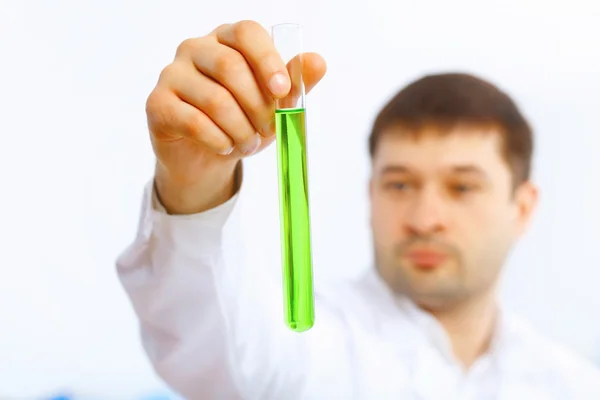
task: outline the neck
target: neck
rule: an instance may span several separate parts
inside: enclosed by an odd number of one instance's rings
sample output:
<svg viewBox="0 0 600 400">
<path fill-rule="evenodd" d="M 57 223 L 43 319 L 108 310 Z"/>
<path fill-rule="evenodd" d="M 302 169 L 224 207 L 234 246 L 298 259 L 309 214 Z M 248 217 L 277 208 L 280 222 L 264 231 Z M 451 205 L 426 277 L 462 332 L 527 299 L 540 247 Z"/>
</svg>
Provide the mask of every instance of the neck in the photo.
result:
<svg viewBox="0 0 600 400">
<path fill-rule="evenodd" d="M 428 310 L 440 323 L 445 329 L 450 339 L 455 357 L 461 361 L 464 367 L 468 369 L 473 363 L 489 349 L 494 334 L 498 312 L 496 302 L 493 293 L 486 293 L 485 295 L 475 298 L 451 308 L 442 310 Z"/>
</svg>

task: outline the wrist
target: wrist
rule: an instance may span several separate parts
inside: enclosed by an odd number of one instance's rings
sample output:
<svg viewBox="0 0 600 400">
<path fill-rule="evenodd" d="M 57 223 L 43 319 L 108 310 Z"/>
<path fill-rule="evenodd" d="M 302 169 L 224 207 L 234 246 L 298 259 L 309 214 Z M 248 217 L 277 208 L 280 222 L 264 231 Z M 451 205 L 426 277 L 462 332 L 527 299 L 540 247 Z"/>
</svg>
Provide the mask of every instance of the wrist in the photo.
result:
<svg viewBox="0 0 600 400">
<path fill-rule="evenodd" d="M 231 198 L 239 189 L 241 181 L 241 160 L 228 165 L 220 165 L 212 170 L 205 169 L 197 179 L 192 181 L 178 179 L 170 174 L 168 170 L 158 163 L 155 170 L 154 187 L 157 198 L 168 214 L 186 215 L 200 213 L 221 205 Z"/>
</svg>

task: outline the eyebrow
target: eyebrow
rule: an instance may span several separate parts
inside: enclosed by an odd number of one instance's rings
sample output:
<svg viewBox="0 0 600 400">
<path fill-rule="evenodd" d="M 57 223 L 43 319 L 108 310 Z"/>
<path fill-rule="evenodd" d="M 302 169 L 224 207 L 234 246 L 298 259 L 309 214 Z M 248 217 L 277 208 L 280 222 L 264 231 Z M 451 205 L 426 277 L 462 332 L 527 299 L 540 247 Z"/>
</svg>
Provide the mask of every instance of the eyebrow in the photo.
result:
<svg viewBox="0 0 600 400">
<path fill-rule="evenodd" d="M 489 176 L 484 170 L 477 166 L 472 164 L 466 164 L 462 165 L 456 165 L 451 167 L 450 170 L 451 172 L 461 174 L 475 174 L 487 179 Z M 386 166 L 380 170 L 380 175 L 395 173 L 409 173 L 412 171 L 408 166 L 400 164 L 392 164 Z"/>
<path fill-rule="evenodd" d="M 407 166 L 401 165 L 388 165 L 386 166 L 380 170 L 380 175 L 383 175 L 391 173 L 406 173 L 410 172 L 410 170 Z"/>
</svg>

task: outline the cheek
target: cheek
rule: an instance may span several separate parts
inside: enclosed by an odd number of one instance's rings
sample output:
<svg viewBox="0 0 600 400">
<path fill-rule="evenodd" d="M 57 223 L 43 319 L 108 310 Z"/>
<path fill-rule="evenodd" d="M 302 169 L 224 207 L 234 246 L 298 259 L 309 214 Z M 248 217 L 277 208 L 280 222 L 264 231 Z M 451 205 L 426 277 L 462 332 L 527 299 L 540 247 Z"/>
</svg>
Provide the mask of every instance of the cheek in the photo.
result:
<svg viewBox="0 0 600 400">
<path fill-rule="evenodd" d="M 402 210 L 396 202 L 393 202 L 383 196 L 374 195 L 371 200 L 370 209 L 371 207 L 371 223 L 375 235 L 385 240 L 386 237 L 392 237 L 397 235 L 401 227 Z"/>
<path fill-rule="evenodd" d="M 472 204 L 462 209 L 461 210 L 457 219 L 458 223 L 461 227 L 467 237 L 473 242 L 488 241 L 492 238 L 505 235 L 508 231 L 512 220 L 512 216 L 509 209 L 504 205 L 496 204 L 491 201 Z"/>
</svg>

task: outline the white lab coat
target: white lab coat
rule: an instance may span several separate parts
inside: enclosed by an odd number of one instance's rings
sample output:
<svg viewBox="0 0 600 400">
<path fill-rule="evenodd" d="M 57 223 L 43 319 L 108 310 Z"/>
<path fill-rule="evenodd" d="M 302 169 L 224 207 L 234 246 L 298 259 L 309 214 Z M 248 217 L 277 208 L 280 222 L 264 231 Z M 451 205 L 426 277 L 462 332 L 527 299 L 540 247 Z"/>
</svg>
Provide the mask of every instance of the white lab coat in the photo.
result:
<svg viewBox="0 0 600 400">
<path fill-rule="evenodd" d="M 395 299 L 376 273 L 370 272 L 359 280 L 316 289 L 316 324 L 306 333 L 291 332 L 283 323 L 280 281 L 260 265 L 225 264 L 222 251 L 223 227 L 240 194 L 220 206 L 200 214 L 188 216 L 169 216 L 156 203 L 150 183 L 146 188 L 137 237 L 117 260 L 117 271 L 141 324 L 142 343 L 155 370 L 169 385 L 188 399 L 315 400 L 327 399 L 360 400 L 414 399 L 433 400 L 580 400 L 600 400 L 600 373 L 592 365 L 542 338 L 522 323 L 503 311 L 491 351 L 467 371 L 463 371 L 452 355 L 448 338 L 438 322 L 405 299 Z"/>
</svg>

